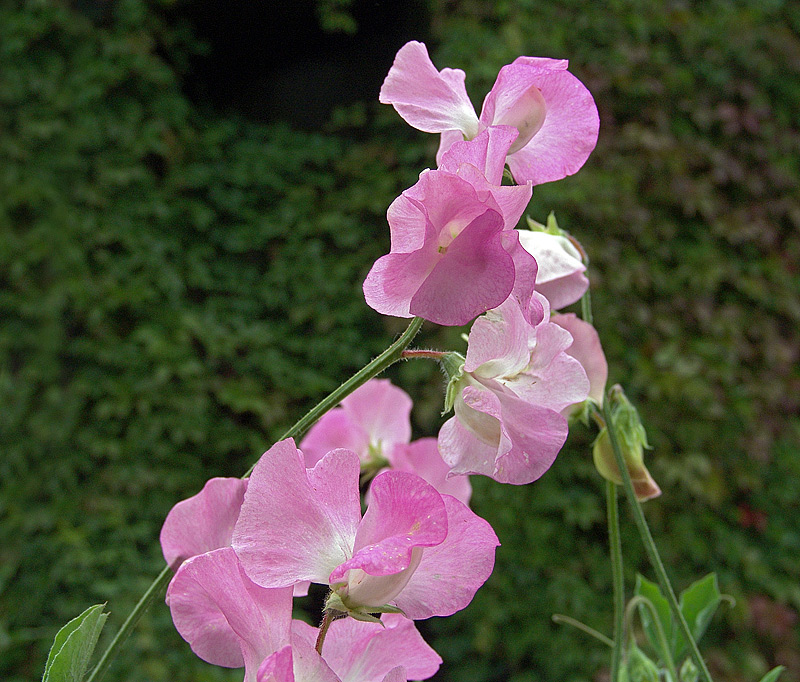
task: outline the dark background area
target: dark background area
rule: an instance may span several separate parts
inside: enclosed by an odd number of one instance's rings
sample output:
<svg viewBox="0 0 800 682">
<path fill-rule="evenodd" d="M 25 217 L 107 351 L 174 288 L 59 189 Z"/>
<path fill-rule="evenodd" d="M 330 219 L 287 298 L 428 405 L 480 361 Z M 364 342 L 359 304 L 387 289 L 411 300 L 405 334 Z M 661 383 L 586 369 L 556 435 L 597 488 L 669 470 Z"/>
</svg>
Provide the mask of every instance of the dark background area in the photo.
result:
<svg viewBox="0 0 800 682">
<path fill-rule="evenodd" d="M 647 463 L 665 493 L 645 508 L 677 588 L 712 570 L 737 606 L 720 610 L 702 644 L 717 680 L 752 681 L 777 663 L 789 667 L 784 680 L 800 680 L 798 481 L 800 477 L 800 237 L 800 10 L 795 2 L 498 1 L 432 0 L 402 3 L 83 0 L 0 4 L 0 678 L 12 682 L 39 679 L 54 631 L 91 604 L 108 601 L 110 636 L 163 564 L 156 538 L 166 512 L 214 475 L 238 476 L 306 409 L 384 347 L 404 323 L 379 317 L 364 304 L 360 286 L 372 262 L 389 249 L 385 209 L 434 160 L 437 138 L 410 129 L 390 108 L 377 105 L 377 93 L 394 53 L 409 38 L 426 40 L 436 65 L 464 68 L 469 92 L 478 107 L 500 67 L 521 54 L 565 58 L 596 98 L 602 122 L 598 148 L 577 176 L 536 188 L 528 214 L 542 222 L 551 209 L 589 251 L 596 321 L 612 370 L 641 410 L 652 444 Z M 446 662 L 436 679 L 464 682 L 603 680 L 609 656 L 601 645 L 550 620 L 552 613 L 567 613 L 607 633 L 611 628 L 610 573 L 606 552 L 603 486 L 588 455 L 592 434 L 578 425 L 552 470 L 533 486 L 511 487 L 475 479 L 474 509 L 492 523 L 502 542 L 495 572 L 468 610 L 421 625 Z M 172 628 L 167 608 L 158 604 L 138 627 L 110 680 L 241 680 L 241 672 L 214 668 L 196 659 Z M 408 363 L 389 374 L 415 397 L 415 437 L 437 433 L 442 381 L 433 365 Z M 630 520 L 623 515 L 627 586 L 638 570 L 652 578 Z M 459 332 L 428 325 L 419 340 L 424 346 L 462 348 Z"/>
</svg>

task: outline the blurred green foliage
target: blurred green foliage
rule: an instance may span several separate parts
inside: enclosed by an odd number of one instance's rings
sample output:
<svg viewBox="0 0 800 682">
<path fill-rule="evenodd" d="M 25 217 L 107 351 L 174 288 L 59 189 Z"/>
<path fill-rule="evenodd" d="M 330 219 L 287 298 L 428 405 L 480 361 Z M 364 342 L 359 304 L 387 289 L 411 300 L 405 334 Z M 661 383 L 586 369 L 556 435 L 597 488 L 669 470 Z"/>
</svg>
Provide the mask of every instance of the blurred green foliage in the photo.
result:
<svg viewBox="0 0 800 682">
<path fill-rule="evenodd" d="M 325 129 L 311 133 L 214 114 L 187 101 L 179 86 L 195 44 L 185 27 L 170 25 L 143 0 L 118 0 L 102 18 L 80 13 L 63 3 L 39 1 L 0 6 L 0 678 L 13 682 L 39 678 L 55 631 L 91 603 L 109 601 L 109 636 L 162 565 L 156 537 L 167 510 L 213 475 L 240 475 L 301 412 L 381 349 L 403 325 L 380 317 L 364 305 L 359 285 L 373 260 L 388 249 L 385 208 L 432 161 L 437 140 L 408 128 L 392 111 L 369 104 L 339 112 Z M 653 446 L 647 465 L 666 494 L 646 509 L 678 590 L 712 570 L 738 605 L 713 621 L 703 643 L 719 680 L 753 680 L 778 662 L 788 667 L 784 680 L 800 680 L 798 633 L 800 529 L 790 511 L 800 473 L 800 198 L 800 10 L 796 3 L 756 0 L 564 2 L 430 0 L 435 64 L 466 69 L 468 89 L 477 104 L 501 66 L 521 54 L 566 58 L 597 99 L 602 124 L 598 148 L 577 176 L 536 189 L 530 212 L 539 221 L 553 208 L 561 224 L 582 240 L 592 258 L 595 316 L 613 372 L 642 413 Z M 591 464 L 589 431 L 578 426 L 553 469 L 538 483 L 516 489 L 476 479 L 475 510 L 492 522 L 502 542 L 495 573 L 467 611 L 422 625 L 446 661 L 439 678 L 470 682 L 598 679 L 609 658 L 603 646 L 549 620 L 560 611 L 608 633 L 611 619 L 602 483 Z M 238 680 L 242 673 L 213 668 L 196 659 L 172 629 L 167 610 L 159 605 L 141 624 L 111 675 L 117 680 Z M 407 363 L 391 373 L 416 399 L 417 436 L 436 433 L 442 379 L 427 363 Z M 622 516 L 629 589 L 636 569 L 650 576 L 631 523 Z M 422 343 L 461 348 L 457 330 L 430 330 Z M 327 2 L 323 12 L 348 4 Z"/>
</svg>

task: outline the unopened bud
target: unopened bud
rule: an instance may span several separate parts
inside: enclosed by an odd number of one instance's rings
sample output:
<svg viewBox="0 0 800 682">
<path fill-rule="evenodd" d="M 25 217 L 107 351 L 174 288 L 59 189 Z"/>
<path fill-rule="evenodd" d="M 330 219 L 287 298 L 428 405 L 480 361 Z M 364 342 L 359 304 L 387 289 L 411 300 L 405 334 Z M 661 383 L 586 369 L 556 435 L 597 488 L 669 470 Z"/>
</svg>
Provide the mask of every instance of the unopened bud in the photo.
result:
<svg viewBox="0 0 800 682">
<path fill-rule="evenodd" d="M 440 361 L 442 369 L 445 374 L 447 381 L 443 414 L 446 414 L 452 410 L 456 399 L 462 387 L 463 371 L 465 363 L 465 359 L 463 355 L 455 352 L 449 352 L 444 355 Z"/>
<path fill-rule="evenodd" d="M 644 464 L 643 453 L 645 448 L 650 449 L 645 431 L 635 407 L 629 401 L 620 386 L 616 384 L 609 393 L 610 414 L 621 451 L 633 484 L 637 499 L 643 501 L 659 496 L 661 491 Z M 596 468 L 604 478 L 618 485 L 623 483 L 622 476 L 617 464 L 607 427 L 603 427 L 593 445 L 593 457 Z"/>
<path fill-rule="evenodd" d="M 623 669 L 625 671 L 628 682 L 659 682 L 659 671 L 657 665 L 636 646 L 632 645 L 628 653 L 626 664 Z"/>
</svg>

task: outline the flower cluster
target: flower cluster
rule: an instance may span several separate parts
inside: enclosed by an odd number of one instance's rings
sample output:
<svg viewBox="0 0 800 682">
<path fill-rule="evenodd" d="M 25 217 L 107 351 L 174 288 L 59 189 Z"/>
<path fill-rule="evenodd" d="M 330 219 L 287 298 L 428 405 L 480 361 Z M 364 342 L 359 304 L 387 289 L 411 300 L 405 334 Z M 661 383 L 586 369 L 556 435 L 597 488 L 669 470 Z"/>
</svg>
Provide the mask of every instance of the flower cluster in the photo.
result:
<svg viewBox="0 0 800 682">
<path fill-rule="evenodd" d="M 278 442 L 259 459 L 249 479 L 211 479 L 201 492 L 175 506 L 164 523 L 161 539 L 165 560 L 176 571 L 166 596 L 177 629 L 202 659 L 221 666 L 243 666 L 248 682 L 326 681 L 397 682 L 426 679 L 437 672 L 441 659 L 420 637 L 413 620 L 448 615 L 466 607 L 492 572 L 498 539 L 489 524 L 469 510 L 471 474 L 483 474 L 505 483 L 526 484 L 540 477 L 551 465 L 567 437 L 568 417 L 588 401 L 602 404 L 608 370 L 595 330 L 573 314 L 551 312 L 577 302 L 588 288 L 582 248 L 550 218 L 546 226 L 528 220 L 530 229 L 516 229 L 537 184 L 562 178 L 580 169 L 597 141 L 598 118 L 592 97 L 561 60 L 522 57 L 503 67 L 478 116 L 466 95 L 463 71 L 434 68 L 422 43 L 410 42 L 400 50 L 382 88 L 379 100 L 392 104 L 407 122 L 424 131 L 442 133 L 436 169 L 428 170 L 387 209 L 392 250 L 374 263 L 363 285 L 367 304 L 387 315 L 422 318 L 445 326 L 472 323 L 465 355 L 424 351 L 441 361 L 449 378 L 445 406 L 455 411 L 436 438 L 411 439 L 411 397 L 387 380 L 371 379 L 320 418 L 297 447 L 291 438 Z M 320 630 L 292 618 L 294 599 L 307 593 L 310 582 L 327 586 L 328 596 Z M 503 184 L 506 167 L 519 184 Z"/>
</svg>

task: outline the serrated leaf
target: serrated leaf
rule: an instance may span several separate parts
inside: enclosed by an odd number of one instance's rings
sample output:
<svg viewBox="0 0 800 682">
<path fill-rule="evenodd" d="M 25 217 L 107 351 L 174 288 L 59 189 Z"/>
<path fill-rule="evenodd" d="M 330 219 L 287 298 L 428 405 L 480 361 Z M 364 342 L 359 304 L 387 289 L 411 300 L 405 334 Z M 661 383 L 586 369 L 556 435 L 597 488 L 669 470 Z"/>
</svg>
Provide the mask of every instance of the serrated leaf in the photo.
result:
<svg viewBox="0 0 800 682">
<path fill-rule="evenodd" d="M 781 674 L 785 668 L 784 666 L 778 666 L 767 673 L 759 682 L 776 682 Z"/>
<path fill-rule="evenodd" d="M 702 637 L 721 601 L 721 594 L 719 590 L 716 574 L 712 573 L 695 582 L 680 594 L 679 603 L 683 615 L 689 627 L 696 642 Z M 678 659 L 689 647 L 682 636 L 678 638 L 675 655 Z"/>
<path fill-rule="evenodd" d="M 92 654 L 108 614 L 102 613 L 105 604 L 100 604 L 91 607 L 62 627 L 56 635 L 45 666 L 42 682 L 82 682 Z"/>
<path fill-rule="evenodd" d="M 675 632 L 668 602 L 656 584 L 637 574 L 635 589 L 635 594 L 645 598 L 653 604 L 664 633 L 666 641 L 670 651 L 664 653 L 653 618 L 651 610 L 644 605 L 639 605 L 639 613 L 645 633 L 650 643 L 659 654 L 662 660 L 666 660 L 666 656 L 675 650 Z"/>
</svg>

